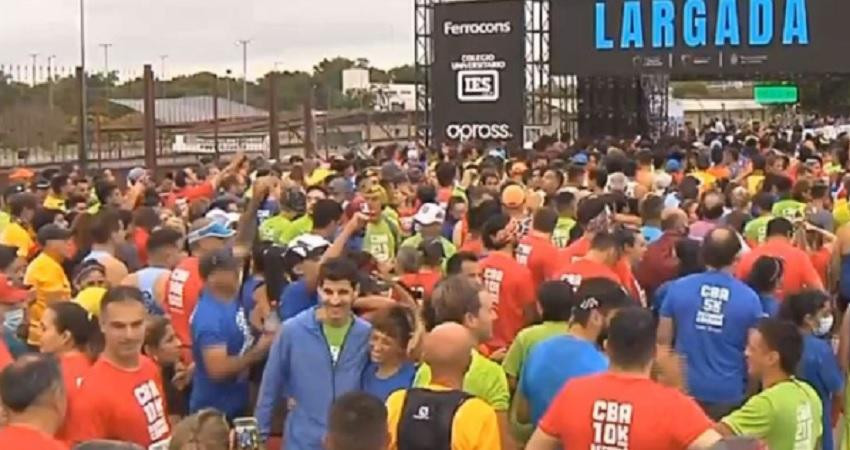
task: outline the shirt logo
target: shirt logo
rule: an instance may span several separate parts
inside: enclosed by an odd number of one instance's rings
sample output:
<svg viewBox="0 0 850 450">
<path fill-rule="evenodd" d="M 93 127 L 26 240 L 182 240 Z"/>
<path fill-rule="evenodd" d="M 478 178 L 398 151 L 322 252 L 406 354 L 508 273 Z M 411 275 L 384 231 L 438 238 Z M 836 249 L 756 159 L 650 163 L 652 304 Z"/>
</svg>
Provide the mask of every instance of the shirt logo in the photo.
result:
<svg viewBox="0 0 850 450">
<path fill-rule="evenodd" d="M 725 317 L 724 312 L 725 306 L 730 297 L 730 292 L 728 288 L 724 287 L 705 284 L 700 287 L 700 295 L 702 298 L 702 303 L 699 310 L 696 315 L 695 324 L 698 329 L 719 332 L 722 330 Z"/>
<path fill-rule="evenodd" d="M 625 450 L 629 448 L 629 435 L 632 418 L 633 408 L 631 404 L 612 401 L 598 400 L 593 403 L 592 414 L 593 440 L 590 450 Z"/>
<path fill-rule="evenodd" d="M 428 406 L 420 406 L 417 412 L 413 415 L 413 419 L 418 420 L 430 420 L 430 411 Z"/>
<path fill-rule="evenodd" d="M 504 277 L 503 271 L 498 269 L 492 268 L 488 268 L 484 270 L 483 276 L 485 289 L 490 293 L 496 296 L 497 302 L 500 298 L 500 289 L 501 283 Z"/>
<path fill-rule="evenodd" d="M 169 431 L 169 425 L 165 415 L 163 404 L 163 399 L 155 382 L 150 379 L 134 389 L 133 393 L 136 400 L 146 416 L 149 437 L 151 441 L 158 441 L 167 435 Z"/>
</svg>

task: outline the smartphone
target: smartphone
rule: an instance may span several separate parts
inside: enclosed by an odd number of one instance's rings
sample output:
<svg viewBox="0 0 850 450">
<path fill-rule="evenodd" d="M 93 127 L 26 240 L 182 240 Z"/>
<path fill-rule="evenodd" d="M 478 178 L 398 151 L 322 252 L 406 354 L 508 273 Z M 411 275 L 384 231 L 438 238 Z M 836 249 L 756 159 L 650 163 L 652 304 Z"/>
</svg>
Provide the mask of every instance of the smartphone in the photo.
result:
<svg viewBox="0 0 850 450">
<path fill-rule="evenodd" d="M 368 203 L 367 202 L 363 202 L 360 206 L 360 212 L 366 215 L 371 215 L 371 210 Z"/>
<path fill-rule="evenodd" d="M 260 450 L 260 438 L 257 420 L 253 417 L 234 418 L 233 425 L 235 436 L 235 450 Z"/>
</svg>

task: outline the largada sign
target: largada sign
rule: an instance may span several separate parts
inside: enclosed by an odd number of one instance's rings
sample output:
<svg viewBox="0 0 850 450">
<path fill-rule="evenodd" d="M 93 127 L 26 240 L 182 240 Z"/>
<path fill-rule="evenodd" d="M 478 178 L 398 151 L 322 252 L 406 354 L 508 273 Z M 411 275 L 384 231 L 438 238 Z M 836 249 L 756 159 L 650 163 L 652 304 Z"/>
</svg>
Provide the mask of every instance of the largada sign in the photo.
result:
<svg viewBox="0 0 850 450">
<path fill-rule="evenodd" d="M 440 3 L 435 5 L 433 31 L 434 59 L 431 70 L 432 79 L 433 131 L 436 143 L 478 140 L 518 146 L 522 145 L 524 115 L 525 58 L 524 49 L 524 6 L 522 0 L 500 0 Z"/>
<path fill-rule="evenodd" d="M 646 72 L 663 72 L 685 75 L 750 75 L 766 73 L 850 73 L 850 59 L 841 57 L 850 53 L 850 41 L 846 32 L 846 21 L 850 14 L 850 1 L 844 0 L 551 0 L 551 63 L 554 74 L 610 75 Z"/>
</svg>

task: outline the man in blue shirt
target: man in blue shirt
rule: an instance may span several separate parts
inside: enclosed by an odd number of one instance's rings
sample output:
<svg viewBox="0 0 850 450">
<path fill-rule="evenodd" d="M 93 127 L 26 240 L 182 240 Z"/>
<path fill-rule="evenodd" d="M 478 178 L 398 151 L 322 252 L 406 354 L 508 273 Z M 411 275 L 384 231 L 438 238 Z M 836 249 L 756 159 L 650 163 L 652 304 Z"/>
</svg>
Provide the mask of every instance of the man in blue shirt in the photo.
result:
<svg viewBox="0 0 850 450">
<path fill-rule="evenodd" d="M 523 366 L 520 376 L 518 394 L 515 399 L 517 403 L 517 419 L 522 423 L 531 423 L 536 425 L 553 399 L 567 381 L 573 378 L 604 371 L 608 368 L 608 359 L 597 346 L 598 341 L 604 340 L 608 323 L 618 309 L 634 303 L 619 285 L 610 280 L 602 278 L 592 278 L 583 281 L 576 294 L 576 302 L 573 308 L 572 321 L 567 335 L 551 337 L 534 346 Z"/>
<path fill-rule="evenodd" d="M 708 270 L 681 278 L 670 283 L 660 313 L 658 333 L 658 344 L 672 346 L 675 337 L 675 350 L 685 358 L 689 393 L 697 400 L 712 419 L 718 420 L 743 403 L 747 380 L 747 371 L 744 353 L 749 332 L 764 315 L 758 295 L 748 286 L 733 276 L 732 267 L 741 248 L 741 244 L 734 231 L 725 227 L 719 227 L 710 231 L 703 240 L 702 253 L 703 260 Z"/>
<path fill-rule="evenodd" d="M 204 287 L 191 321 L 193 359 L 196 363 L 190 400 L 190 413 L 206 408 L 214 408 L 222 412 L 230 419 L 243 415 L 248 411 L 249 394 L 248 369 L 263 358 L 271 345 L 273 334 L 264 334 L 252 348 L 254 340 L 244 311 L 238 299 L 240 261 L 232 256 L 229 249 L 220 249 L 204 256 L 200 262 L 200 272 L 204 282 Z"/>
</svg>

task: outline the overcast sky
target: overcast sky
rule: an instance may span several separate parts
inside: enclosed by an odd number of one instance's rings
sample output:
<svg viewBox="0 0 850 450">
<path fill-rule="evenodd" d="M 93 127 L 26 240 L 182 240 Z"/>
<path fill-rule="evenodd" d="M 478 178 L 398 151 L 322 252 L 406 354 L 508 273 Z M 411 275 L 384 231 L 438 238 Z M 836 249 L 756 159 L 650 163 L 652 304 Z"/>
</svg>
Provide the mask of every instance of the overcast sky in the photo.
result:
<svg viewBox="0 0 850 450">
<path fill-rule="evenodd" d="M 86 0 L 86 19 L 87 63 L 92 70 L 102 70 L 104 63 L 103 49 L 97 44 L 111 43 L 109 68 L 140 72 L 143 63 L 150 63 L 159 71 L 160 55 L 168 54 L 165 64 L 166 77 L 203 70 L 210 70 L 223 74 L 226 69 L 242 74 L 242 48 L 235 43 L 240 39 L 251 39 L 248 54 L 249 77 L 253 78 L 269 71 L 279 62 L 278 68 L 309 70 L 320 58 L 338 56 L 368 58 L 375 67 L 387 67 L 413 62 L 413 1 L 407 0 Z M 56 54 L 56 65 L 70 67 L 79 63 L 79 2 L 75 0 L 5 0 L 6 5 L 0 15 L 0 65 L 30 64 L 29 53 L 40 53 L 38 65 L 43 65 L 50 54 Z"/>
</svg>

